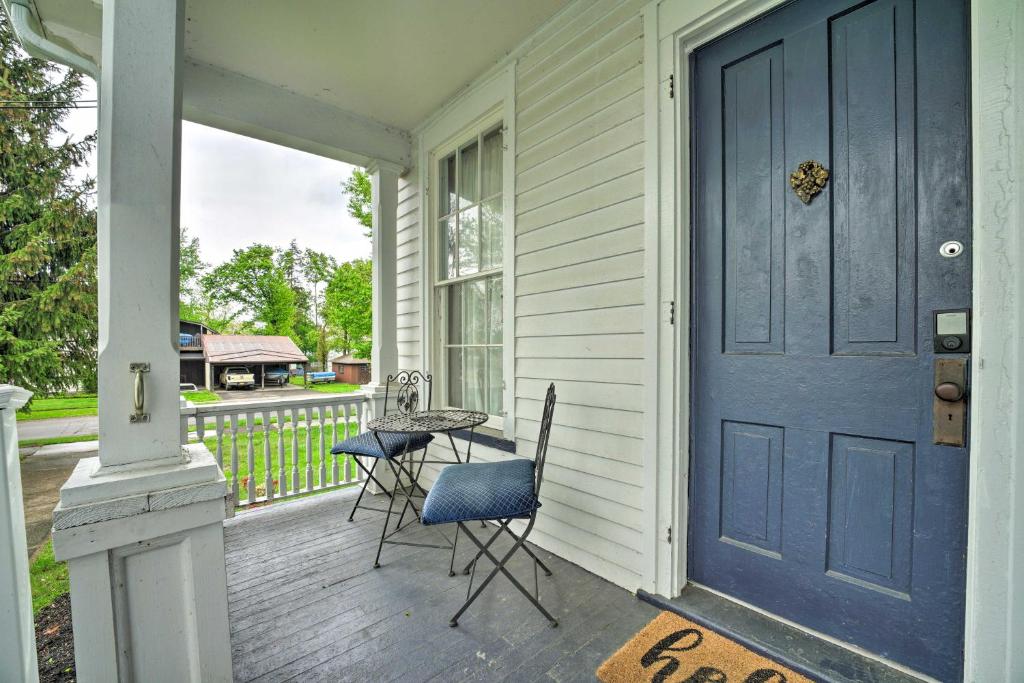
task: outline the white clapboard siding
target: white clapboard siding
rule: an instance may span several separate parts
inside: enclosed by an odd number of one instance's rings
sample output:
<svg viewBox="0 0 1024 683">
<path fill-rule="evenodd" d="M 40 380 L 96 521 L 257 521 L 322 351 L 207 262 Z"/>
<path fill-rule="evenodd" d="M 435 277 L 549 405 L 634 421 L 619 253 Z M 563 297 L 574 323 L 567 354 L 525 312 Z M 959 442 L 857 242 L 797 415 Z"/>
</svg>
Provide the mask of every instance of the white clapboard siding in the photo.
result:
<svg viewBox="0 0 1024 683">
<path fill-rule="evenodd" d="M 596 309 L 558 313 L 516 316 L 516 336 L 555 336 L 579 334 L 608 334 L 642 332 L 642 305 L 632 305 L 609 309 Z"/>
<path fill-rule="evenodd" d="M 519 59 L 517 67 L 516 321 L 516 437 L 518 453 L 529 454 L 535 448 L 544 387 L 554 380 L 560 394 L 550 441 L 543 510 L 534 537 L 539 544 L 623 586 L 634 588 L 640 584 L 642 540 L 643 334 L 643 195 L 642 0 L 596 1 Z"/>
<path fill-rule="evenodd" d="M 571 244 L 576 241 L 639 224 L 636 218 L 642 210 L 643 197 L 640 196 L 597 209 L 567 220 L 551 224 L 524 234 L 518 235 L 516 239 L 516 255 L 525 255 L 539 250 Z"/>
<path fill-rule="evenodd" d="M 515 332 L 514 394 L 516 455 L 478 445 L 473 448 L 474 462 L 534 456 L 544 393 L 550 381 L 557 383 L 558 397 L 542 496 L 544 506 L 530 540 L 624 587 L 635 590 L 641 583 L 644 540 L 643 411 L 644 144 L 643 111 L 643 10 L 646 0 L 596 0 L 571 4 L 552 24 L 544 28 L 516 62 L 515 179 L 515 257 L 505 273 L 515 282 L 515 319 L 504 323 Z M 418 196 L 419 171 L 414 170 L 400 181 L 398 253 L 398 331 L 400 362 L 409 368 L 421 365 L 421 320 L 431 313 L 428 302 L 420 301 L 422 250 L 430 245 L 421 232 L 421 216 L 426 198 Z M 437 438 L 430 446 L 431 457 L 451 457 L 447 439 Z M 425 486 L 433 482 L 440 468 L 428 465 L 422 474 Z"/>
<path fill-rule="evenodd" d="M 417 369 L 421 367 L 420 290 L 420 201 L 417 171 L 413 170 L 399 179 L 399 189 L 397 251 L 397 318 L 398 360 L 400 368 Z"/>
</svg>

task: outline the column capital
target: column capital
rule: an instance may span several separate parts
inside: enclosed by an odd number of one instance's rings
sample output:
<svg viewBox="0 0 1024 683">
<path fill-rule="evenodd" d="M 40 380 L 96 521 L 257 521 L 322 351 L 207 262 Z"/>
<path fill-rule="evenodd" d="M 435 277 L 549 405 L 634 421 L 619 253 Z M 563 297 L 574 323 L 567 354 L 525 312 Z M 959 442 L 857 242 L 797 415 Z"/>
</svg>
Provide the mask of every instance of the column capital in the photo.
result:
<svg viewBox="0 0 1024 683">
<path fill-rule="evenodd" d="M 365 166 L 367 173 L 374 174 L 381 171 L 393 173 L 400 178 L 406 171 L 405 167 L 395 163 L 383 160 L 379 160 L 373 159 Z"/>
</svg>

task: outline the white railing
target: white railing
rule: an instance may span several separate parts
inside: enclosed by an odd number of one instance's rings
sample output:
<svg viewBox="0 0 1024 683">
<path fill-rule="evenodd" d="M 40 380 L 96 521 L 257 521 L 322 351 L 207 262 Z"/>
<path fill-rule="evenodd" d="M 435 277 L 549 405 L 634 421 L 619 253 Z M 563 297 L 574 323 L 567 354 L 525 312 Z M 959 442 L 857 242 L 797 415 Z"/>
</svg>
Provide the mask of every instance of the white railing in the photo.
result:
<svg viewBox="0 0 1024 683">
<path fill-rule="evenodd" d="M 16 386 L 0 384 L 0 658 L 7 677 L 28 683 L 38 681 L 38 673 L 26 536 L 15 411 L 24 405 L 31 395 L 28 391 Z"/>
<path fill-rule="evenodd" d="M 204 441 L 225 473 L 234 504 L 243 507 L 351 485 L 366 478 L 350 456 L 330 454 L 334 444 L 365 429 L 368 411 L 368 399 L 360 392 L 349 394 L 328 394 L 312 397 L 233 401 L 182 406 L 181 429 L 183 442 Z"/>
</svg>

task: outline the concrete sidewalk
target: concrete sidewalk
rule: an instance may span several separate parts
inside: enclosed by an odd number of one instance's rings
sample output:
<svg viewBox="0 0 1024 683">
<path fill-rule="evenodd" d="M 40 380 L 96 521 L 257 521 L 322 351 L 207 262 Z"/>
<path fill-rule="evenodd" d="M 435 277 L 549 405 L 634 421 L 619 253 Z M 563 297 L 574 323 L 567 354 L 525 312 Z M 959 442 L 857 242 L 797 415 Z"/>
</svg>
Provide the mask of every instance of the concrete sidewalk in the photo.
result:
<svg viewBox="0 0 1024 683">
<path fill-rule="evenodd" d="M 22 450 L 21 470 L 26 531 L 29 557 L 33 557 L 40 546 L 46 542 L 52 525 L 52 513 L 59 500 L 59 491 L 80 459 L 97 455 L 98 441 L 54 445 Z"/>
<path fill-rule="evenodd" d="M 35 420 L 25 420 L 17 422 L 18 437 L 23 440 L 30 439 L 39 439 L 72 436 L 98 434 L 98 416 L 75 416 L 69 417 Z"/>
</svg>

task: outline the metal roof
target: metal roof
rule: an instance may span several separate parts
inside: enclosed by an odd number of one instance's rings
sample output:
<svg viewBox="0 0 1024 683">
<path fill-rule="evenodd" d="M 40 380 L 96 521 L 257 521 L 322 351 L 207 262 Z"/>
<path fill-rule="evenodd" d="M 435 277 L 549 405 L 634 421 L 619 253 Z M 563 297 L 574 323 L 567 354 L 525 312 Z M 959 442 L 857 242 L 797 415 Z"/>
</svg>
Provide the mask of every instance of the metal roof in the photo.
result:
<svg viewBox="0 0 1024 683">
<path fill-rule="evenodd" d="M 214 363 L 240 363 L 238 364 L 309 362 L 307 357 L 288 336 L 234 335 L 202 335 L 203 355 L 207 362 Z"/>
</svg>

